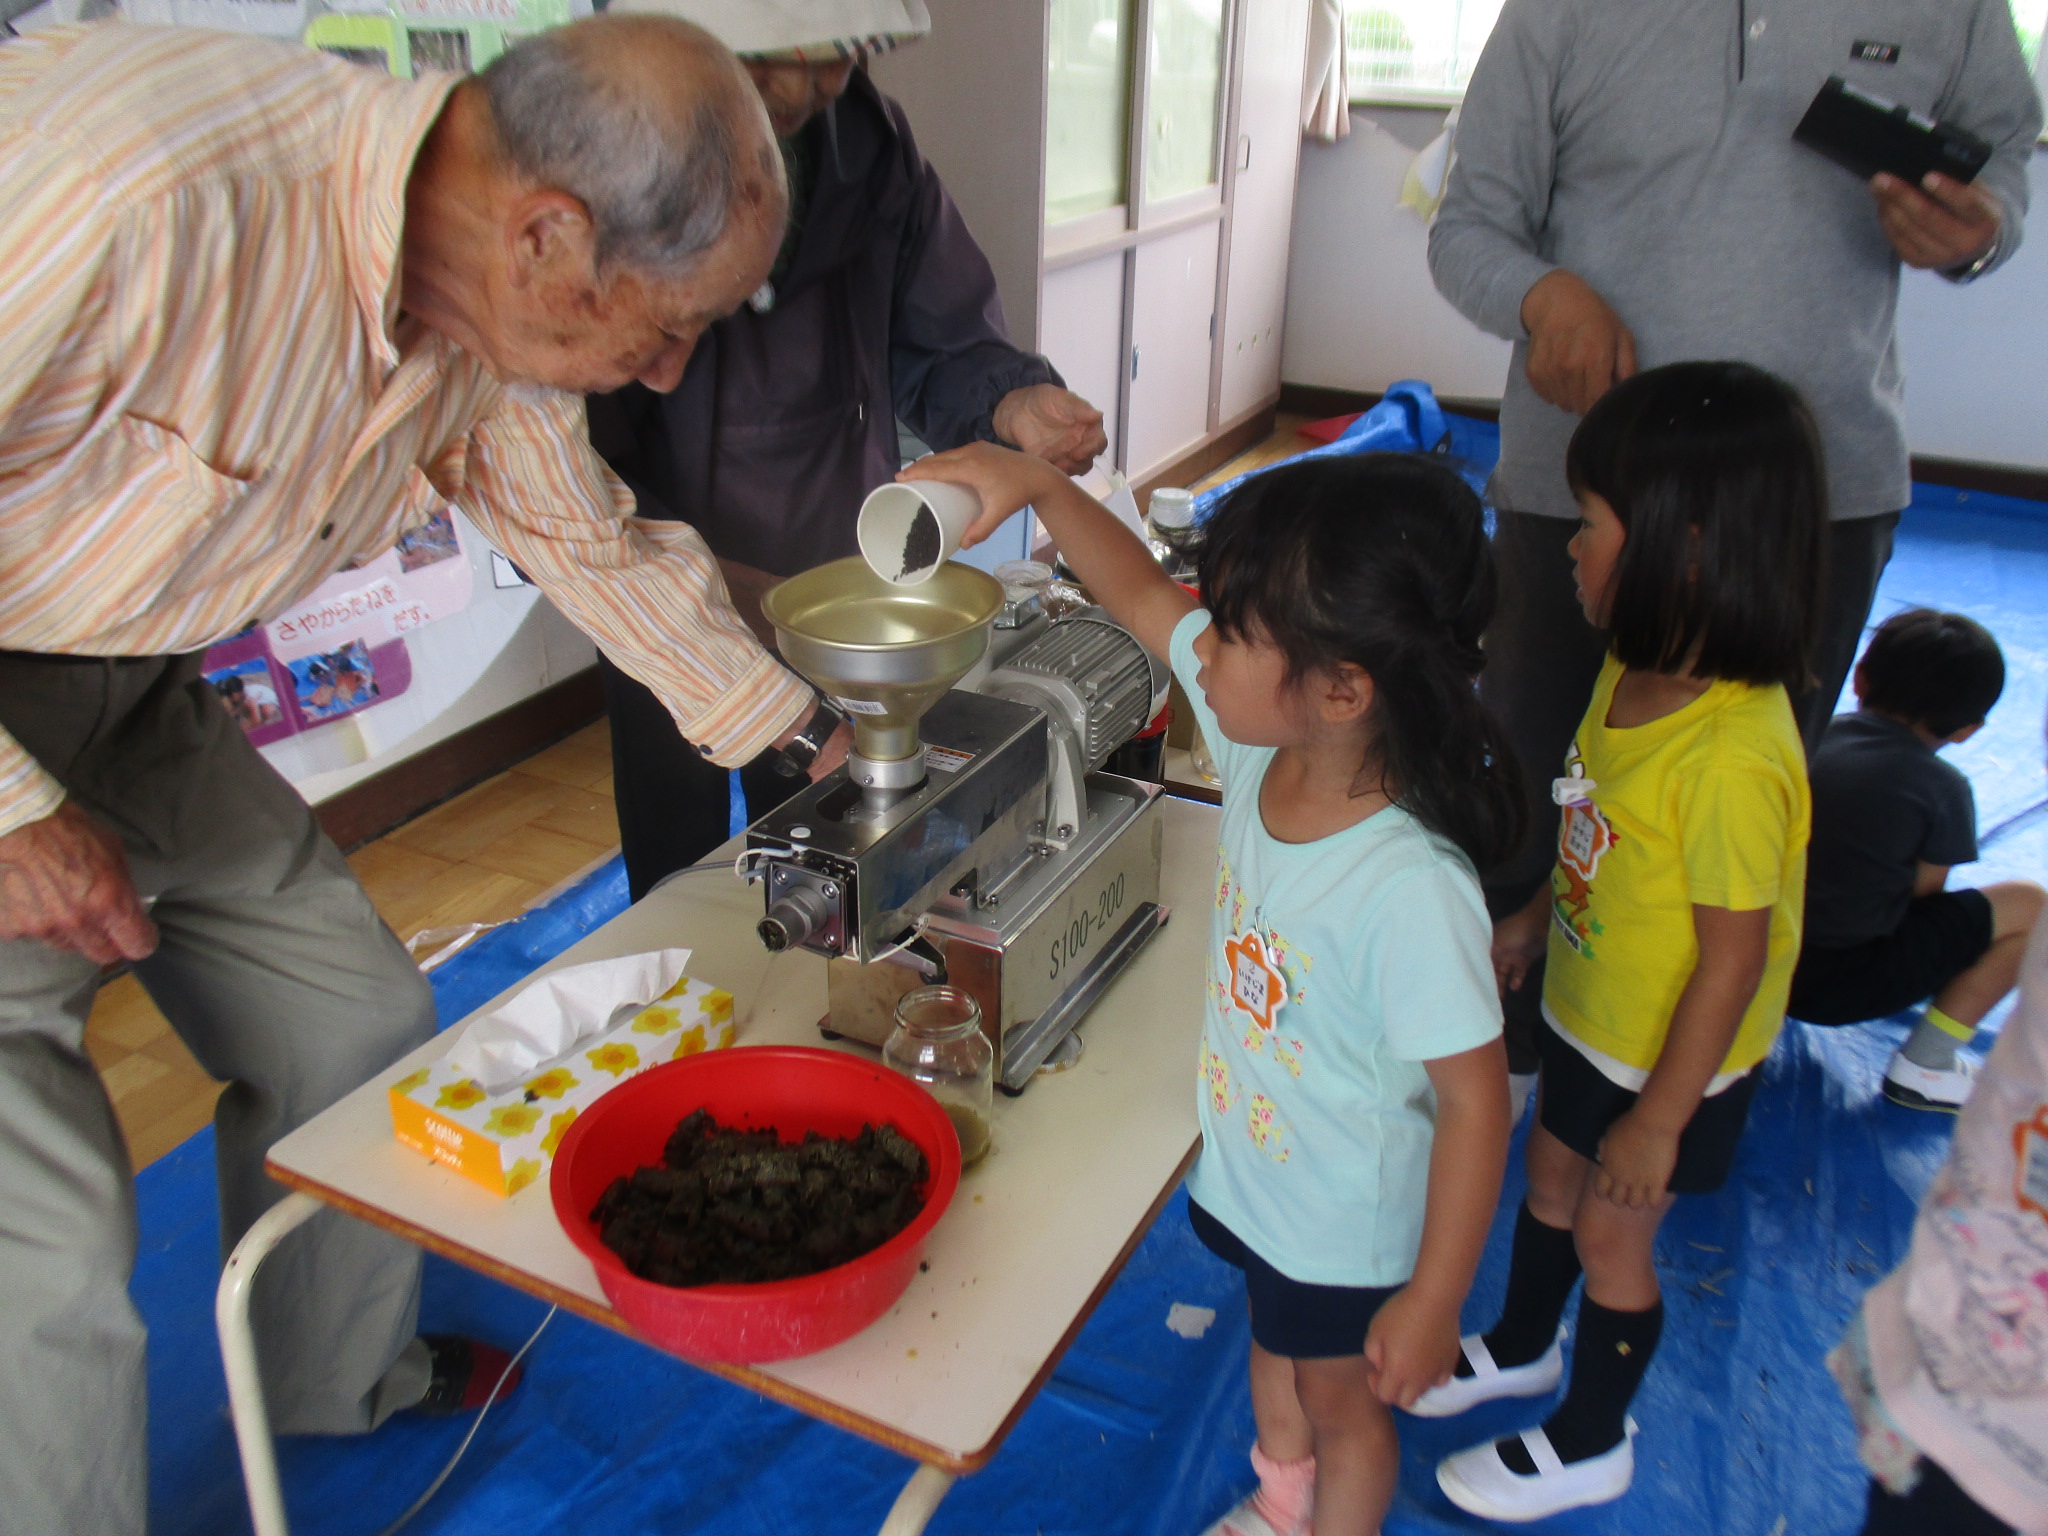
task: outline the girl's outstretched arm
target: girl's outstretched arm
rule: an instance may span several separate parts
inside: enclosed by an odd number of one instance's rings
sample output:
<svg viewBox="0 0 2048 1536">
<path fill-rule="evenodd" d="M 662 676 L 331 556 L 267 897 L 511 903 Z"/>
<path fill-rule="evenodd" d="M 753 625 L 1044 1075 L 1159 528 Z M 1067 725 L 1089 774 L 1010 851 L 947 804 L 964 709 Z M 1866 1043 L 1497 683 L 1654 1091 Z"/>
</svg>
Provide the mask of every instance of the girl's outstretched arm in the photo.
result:
<svg viewBox="0 0 2048 1536">
<path fill-rule="evenodd" d="M 1365 1352 L 1375 1394 L 1384 1402 L 1407 1409 L 1427 1389 L 1448 1380 L 1458 1360 L 1460 1311 L 1479 1262 L 1498 1202 L 1511 1128 L 1506 1053 L 1498 1036 L 1484 1046 L 1424 1063 L 1438 1100 L 1420 1252 L 1412 1279 L 1378 1311 L 1369 1329 Z"/>
<path fill-rule="evenodd" d="M 1602 1141 L 1592 1189 L 1598 1197 L 1634 1208 L 1649 1208 L 1664 1199 L 1678 1153 L 1679 1139 L 1728 1054 L 1762 979 L 1768 956 L 1771 908 L 1741 911 L 1695 904 L 1693 910 L 1698 952 L 1696 966 L 1674 1009 L 1663 1049 L 1635 1105 L 1609 1127 Z"/>
<path fill-rule="evenodd" d="M 1174 627 L 1197 602 L 1164 572 L 1140 540 L 1120 520 L 1045 461 L 985 442 L 916 460 L 899 475 L 900 480 L 940 480 L 971 486 L 979 495 L 983 509 L 962 541 L 965 548 L 983 541 L 1020 508 L 1032 506 L 1065 559 L 1097 601 L 1155 655 L 1166 655 Z"/>
</svg>

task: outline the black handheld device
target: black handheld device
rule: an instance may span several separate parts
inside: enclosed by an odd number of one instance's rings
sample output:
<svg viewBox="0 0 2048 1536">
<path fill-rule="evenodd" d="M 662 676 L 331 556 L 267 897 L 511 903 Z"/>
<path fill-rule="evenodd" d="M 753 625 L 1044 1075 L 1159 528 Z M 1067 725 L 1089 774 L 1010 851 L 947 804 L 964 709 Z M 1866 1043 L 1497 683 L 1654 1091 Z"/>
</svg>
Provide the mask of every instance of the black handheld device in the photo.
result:
<svg viewBox="0 0 2048 1536">
<path fill-rule="evenodd" d="M 1818 90 L 1792 137 L 1865 180 L 1883 171 L 1917 187 L 1928 173 L 1937 171 L 1961 183 L 1971 182 L 1991 157 L 1993 146 L 1967 130 L 1931 119 L 1833 76 Z"/>
</svg>

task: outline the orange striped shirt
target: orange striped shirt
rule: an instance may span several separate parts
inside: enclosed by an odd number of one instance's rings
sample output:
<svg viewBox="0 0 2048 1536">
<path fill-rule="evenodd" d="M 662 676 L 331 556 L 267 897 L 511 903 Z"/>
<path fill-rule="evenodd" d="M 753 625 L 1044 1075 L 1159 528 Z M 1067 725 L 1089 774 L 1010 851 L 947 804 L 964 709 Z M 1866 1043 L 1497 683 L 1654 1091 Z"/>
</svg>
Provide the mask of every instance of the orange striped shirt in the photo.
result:
<svg viewBox="0 0 2048 1536">
<path fill-rule="evenodd" d="M 808 712 L 812 690 L 762 648 L 731 608 L 713 558 L 691 528 L 636 518 L 631 495 L 589 448 L 580 396 L 498 382 L 476 358 L 397 310 L 399 250 L 407 172 L 456 77 L 396 81 L 310 50 L 222 34 L 107 24 L 52 29 L 0 45 L 0 649 L 102 656 L 189 652 L 275 615 L 332 573 L 373 556 L 453 502 L 615 660 L 665 699 L 685 734 L 726 764 L 748 759 Z M 0 834 L 54 811 L 64 792 L 15 741 L 0 731 Z"/>
</svg>

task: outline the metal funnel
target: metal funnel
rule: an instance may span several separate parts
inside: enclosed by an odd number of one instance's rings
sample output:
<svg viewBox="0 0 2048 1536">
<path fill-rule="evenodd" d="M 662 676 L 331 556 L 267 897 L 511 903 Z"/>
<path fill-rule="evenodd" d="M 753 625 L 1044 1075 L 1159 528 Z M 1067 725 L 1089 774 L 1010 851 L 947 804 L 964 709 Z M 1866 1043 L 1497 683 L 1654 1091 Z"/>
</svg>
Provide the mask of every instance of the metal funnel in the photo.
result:
<svg viewBox="0 0 2048 1536">
<path fill-rule="evenodd" d="M 857 555 L 821 565 L 775 585 L 762 598 L 763 611 L 775 628 L 783 659 L 851 712 L 856 738 L 849 766 L 853 778 L 875 797 L 917 786 L 925 776 L 918 720 L 982 656 L 988 644 L 989 626 L 1005 600 L 1002 585 L 982 571 L 954 562 L 945 563 L 928 581 L 905 587 L 882 579 Z"/>
</svg>

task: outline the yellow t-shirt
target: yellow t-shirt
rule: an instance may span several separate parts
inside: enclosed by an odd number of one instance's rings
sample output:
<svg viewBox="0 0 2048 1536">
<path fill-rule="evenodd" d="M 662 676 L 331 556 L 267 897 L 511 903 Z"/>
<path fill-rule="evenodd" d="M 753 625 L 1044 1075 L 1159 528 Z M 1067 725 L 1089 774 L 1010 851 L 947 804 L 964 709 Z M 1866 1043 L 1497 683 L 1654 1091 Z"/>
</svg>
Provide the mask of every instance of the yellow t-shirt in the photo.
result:
<svg viewBox="0 0 2048 1536">
<path fill-rule="evenodd" d="M 1552 918 L 1544 990 L 1544 1010 L 1562 1030 L 1626 1066 L 1647 1071 L 1657 1063 L 1673 1012 L 1699 958 L 1692 909 L 1695 904 L 1744 911 L 1771 908 L 1766 971 L 1721 1070 L 1742 1073 L 1766 1056 L 1781 1026 L 1800 943 L 1810 805 L 1804 750 L 1785 689 L 1716 681 L 1699 699 L 1648 725 L 1619 729 L 1606 722 L 1622 666 L 1609 655 L 1568 757 L 1558 861 L 1552 876 Z"/>
</svg>

